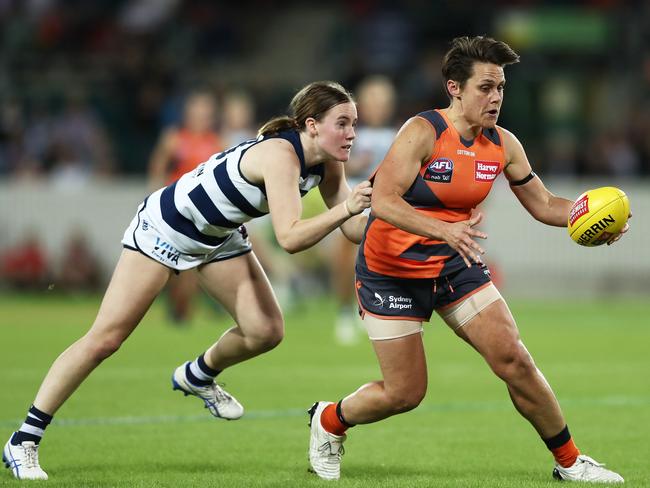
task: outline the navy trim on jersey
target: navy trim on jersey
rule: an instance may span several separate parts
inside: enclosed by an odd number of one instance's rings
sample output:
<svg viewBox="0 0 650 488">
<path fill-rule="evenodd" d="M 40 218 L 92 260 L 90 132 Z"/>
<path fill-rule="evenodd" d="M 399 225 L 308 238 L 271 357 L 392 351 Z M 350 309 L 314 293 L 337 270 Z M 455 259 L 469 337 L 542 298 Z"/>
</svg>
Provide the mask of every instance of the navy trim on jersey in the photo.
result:
<svg viewBox="0 0 650 488">
<path fill-rule="evenodd" d="M 299 132 L 295 130 L 290 130 L 286 131 L 282 131 L 270 137 L 271 138 L 281 138 L 286 140 L 292 144 L 299 160 L 301 169 L 300 174 L 301 177 L 306 178 L 310 175 L 319 175 L 322 179 L 324 176 L 324 164 L 317 165 L 311 168 L 307 168 L 304 152 L 300 138 Z"/>
<path fill-rule="evenodd" d="M 281 138 L 286 140 L 292 144 L 299 160 L 301 169 L 301 176 L 305 176 L 307 174 L 306 163 L 303 149 L 299 134 L 296 130 L 288 130 L 279 132 L 269 137 L 270 138 Z"/>
<path fill-rule="evenodd" d="M 306 175 L 316 175 L 321 176 L 321 180 L 324 179 L 325 166 L 324 162 L 320 164 L 315 166 L 307 170 Z"/>
<path fill-rule="evenodd" d="M 239 159 L 237 163 L 237 167 L 240 177 L 247 183 L 252 186 L 259 188 L 263 193 L 266 196 L 263 184 L 254 183 L 247 178 L 246 177 L 241 170 L 241 163 L 244 156 L 248 150 L 261 141 L 257 138 L 253 139 L 250 139 L 239 144 L 240 145 L 250 144 L 250 146 L 243 150 L 240 155 Z"/>
<path fill-rule="evenodd" d="M 424 262 L 432 256 L 452 256 L 457 252 L 446 243 L 442 243 L 440 244 L 433 244 L 429 245 L 419 244 L 415 244 L 400 254 L 399 257 L 416 261 Z"/>
<path fill-rule="evenodd" d="M 474 143 L 475 139 L 466 139 L 463 137 L 459 135 L 459 139 L 462 145 L 463 144 L 465 147 L 470 148 Z"/>
<path fill-rule="evenodd" d="M 311 175 L 317 175 L 321 177 L 321 182 L 324 178 L 325 168 L 324 162 L 311 168 L 307 168 L 302 145 L 298 132 L 294 130 L 290 130 L 288 131 L 284 131 L 268 136 L 268 139 L 277 138 L 285 139 L 292 144 L 299 160 L 300 168 L 300 177 L 306 178 Z M 238 165 L 238 167 L 242 178 L 250 184 L 259 188 L 266 198 L 266 192 L 265 185 L 261 184 L 261 185 L 250 183 L 243 175 Z M 301 198 L 309 192 L 307 191 L 300 190 Z"/>
<path fill-rule="evenodd" d="M 484 128 L 482 132 L 482 133 L 489 141 L 498 146 L 501 146 L 501 141 L 500 136 L 497 129 L 495 128 Z"/>
<path fill-rule="evenodd" d="M 403 199 L 412 206 L 423 207 L 439 208 L 443 209 L 447 207 L 444 204 L 435 194 L 422 178 L 422 177 L 419 173 L 411 186 L 403 196 Z"/>
<path fill-rule="evenodd" d="M 198 184 L 188 195 L 190 199 L 207 222 L 216 226 L 230 228 L 235 228 L 240 227 L 241 223 L 234 222 L 227 219 L 218 209 L 214 203 L 210 198 L 202 185 Z"/>
<path fill-rule="evenodd" d="M 434 110 L 422 112 L 417 115 L 429 121 L 434 128 L 436 133 L 436 138 L 439 138 L 442 133 L 449 127 L 443 117 L 439 113 Z"/>
<path fill-rule="evenodd" d="M 216 181 L 219 187 L 228 200 L 237 207 L 244 213 L 251 217 L 260 217 L 266 214 L 254 208 L 239 191 L 232 182 L 228 174 L 226 164 L 224 163 L 220 163 L 215 167 L 213 172 Z"/>
<path fill-rule="evenodd" d="M 227 237 L 221 237 L 205 235 L 199 231 L 192 221 L 181 214 L 176 207 L 174 201 L 174 193 L 177 181 L 163 190 L 160 197 L 161 214 L 164 221 L 174 230 L 198 242 L 211 246 L 217 246 L 226 240 Z M 225 171 L 225 165 L 219 164 L 216 168 L 223 167 Z"/>
</svg>

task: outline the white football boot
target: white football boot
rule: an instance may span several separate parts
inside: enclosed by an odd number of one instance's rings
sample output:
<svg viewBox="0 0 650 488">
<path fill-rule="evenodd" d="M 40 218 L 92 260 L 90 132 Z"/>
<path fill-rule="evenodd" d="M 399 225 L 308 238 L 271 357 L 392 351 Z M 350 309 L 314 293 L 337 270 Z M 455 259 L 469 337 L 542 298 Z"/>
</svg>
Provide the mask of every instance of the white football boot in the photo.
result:
<svg viewBox="0 0 650 488">
<path fill-rule="evenodd" d="M 599 463 L 590 457 L 585 455 L 579 455 L 575 462 L 572 466 L 565 468 L 557 464 L 553 471 L 553 478 L 560 480 L 586 482 L 611 483 L 623 483 L 624 479 L 618 474 L 610 470 L 606 469 L 604 464 Z"/>
<path fill-rule="evenodd" d="M 321 415 L 324 409 L 333 402 L 320 401 L 315 403 L 308 411 L 310 415 L 310 424 L 311 429 L 309 453 L 309 459 L 311 467 L 310 471 L 316 473 L 320 478 L 328 480 L 338 480 L 340 477 L 340 471 L 341 457 L 344 453 L 343 443 L 346 439 L 346 435 L 338 436 L 328 432 L 321 426 Z"/>
<path fill-rule="evenodd" d="M 232 396 L 228 393 L 215 382 L 207 386 L 197 386 L 193 385 L 187 380 L 185 372 L 188 362 L 175 369 L 172 379 L 173 390 L 179 390 L 183 392 L 185 396 L 189 395 L 193 395 L 198 397 L 204 401 L 206 407 L 213 416 L 229 420 L 235 420 L 241 418 L 244 412 L 243 406 Z"/>
<path fill-rule="evenodd" d="M 12 445 L 9 440 L 5 445 L 3 451 L 2 459 L 6 467 L 10 469 L 14 477 L 18 479 L 47 480 L 48 476 L 42 469 L 39 464 L 38 451 L 39 446 L 32 441 L 25 441 L 18 445 Z"/>
</svg>

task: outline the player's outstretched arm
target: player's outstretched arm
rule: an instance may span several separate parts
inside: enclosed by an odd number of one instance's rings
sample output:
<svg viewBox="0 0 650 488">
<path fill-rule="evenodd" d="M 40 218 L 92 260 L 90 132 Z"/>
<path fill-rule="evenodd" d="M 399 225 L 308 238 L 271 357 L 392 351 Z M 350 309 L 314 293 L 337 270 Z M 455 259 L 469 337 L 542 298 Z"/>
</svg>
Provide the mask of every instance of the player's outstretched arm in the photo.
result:
<svg viewBox="0 0 650 488">
<path fill-rule="evenodd" d="M 301 219 L 302 211 L 302 204 L 297 182 L 300 176 L 300 164 L 293 148 L 286 141 L 272 139 L 259 144 L 265 144 L 263 161 L 258 162 L 262 167 L 263 182 L 265 186 L 270 214 L 276 238 L 281 247 L 291 254 L 307 249 L 315 244 L 350 218 L 356 210 L 359 214 L 363 209 L 349 208 L 345 201 L 316 216 L 306 219 Z"/>
<path fill-rule="evenodd" d="M 503 172 L 510 183 L 510 188 L 523 206 L 535 219 L 548 225 L 566 227 L 570 208 L 573 203 L 572 201 L 555 195 L 548 190 L 538 176 L 534 174 L 525 152 L 519 140 L 509 131 L 502 129 L 505 136 L 506 165 Z"/>
</svg>

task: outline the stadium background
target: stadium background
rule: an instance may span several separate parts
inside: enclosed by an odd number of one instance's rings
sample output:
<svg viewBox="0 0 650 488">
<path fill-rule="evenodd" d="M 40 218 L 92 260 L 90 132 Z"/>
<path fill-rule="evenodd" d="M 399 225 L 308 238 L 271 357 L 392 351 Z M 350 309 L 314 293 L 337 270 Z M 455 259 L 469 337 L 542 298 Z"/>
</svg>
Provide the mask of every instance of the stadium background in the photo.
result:
<svg viewBox="0 0 650 488">
<path fill-rule="evenodd" d="M 233 91 L 246 93 L 254 103 L 255 125 L 283 112 L 295 89 L 312 80 L 333 78 L 353 90 L 368 74 L 387 74 L 398 90 L 396 123 L 415 113 L 447 103 L 440 80 L 440 61 L 450 39 L 458 35 L 488 35 L 509 42 L 521 56 L 521 64 L 508 67 L 506 97 L 499 123 L 521 138 L 533 166 L 553 192 L 573 198 L 586 189 L 611 184 L 627 191 L 634 214 L 631 232 L 615 246 L 589 249 L 576 246 L 562 229 L 551 229 L 529 219 L 501 177 L 485 204 L 488 257 L 513 308 L 525 338 L 561 398 L 580 436 L 613 466 L 632 474 L 633 486 L 647 486 L 650 389 L 647 353 L 650 282 L 647 216 L 650 211 L 650 2 L 585 1 L 409 2 L 356 1 L 307 4 L 300 2 L 224 2 L 201 0 L 118 1 L 0 0 L 0 364 L 5 372 L 0 393 L 0 434 L 14 429 L 53 357 L 87 328 L 120 249 L 119 240 L 138 203 L 147 195 L 146 170 L 153 146 L 164 128 L 178 121 L 183 97 L 195 87 L 208 88 L 220 99 Z M 170 327 L 160 300 L 132 341 L 60 411 L 61 428 L 48 439 L 47 457 L 64 479 L 86 479 L 68 469 L 63 449 L 90 465 L 89 480 L 112 480 L 107 486 L 152 486 L 175 486 L 189 469 L 197 484 L 211 480 L 211 470 L 220 470 L 221 480 L 233 486 L 268 485 L 268 479 L 284 479 L 278 486 L 303 485 L 304 423 L 295 410 L 320 395 L 333 398 L 376 374 L 371 350 L 366 343 L 343 349 L 333 342 L 331 327 L 336 313 L 328 285 L 327 244 L 298 256 L 275 255 L 293 274 L 287 294 L 287 341 L 278 351 L 238 368 L 228 377 L 251 410 L 251 422 L 217 427 L 222 440 L 242 443 L 260 461 L 254 474 L 239 454 L 224 476 L 222 464 L 191 465 L 176 457 L 183 447 L 161 455 L 173 468 L 155 473 L 139 451 L 173 443 L 190 449 L 195 438 L 211 442 L 208 426 L 185 401 L 169 396 L 167 384 L 157 384 L 175 363 L 205 347 L 229 322 L 221 312 L 202 303 L 192 327 L 182 330 Z M 349 449 L 362 452 L 348 456 L 353 486 L 412 486 L 434 478 L 443 487 L 448 478 L 469 487 L 484 475 L 483 486 L 523 486 L 545 486 L 547 456 L 508 404 L 502 389 L 475 357 L 437 327 L 427 337 L 433 391 L 418 413 L 371 427 Z M 67 291 L 58 280 L 73 235 L 85 242 L 100 271 L 92 292 Z M 32 247 L 43 252 L 20 257 L 37 271 L 17 282 L 8 270 L 18 250 Z M 511 460 L 507 445 L 514 443 L 539 462 L 528 475 L 528 465 Z M 474 446 L 462 467 L 453 465 L 438 436 L 453 437 L 454 457 Z M 109 452 L 98 455 L 82 448 L 100 435 Z M 486 451 L 509 459 L 485 474 Z M 385 446 L 385 440 L 405 433 L 421 450 L 399 441 L 398 448 Z M 146 432 L 144 449 L 127 450 L 128 438 Z M 103 463 L 124 465 L 124 448 L 133 461 L 114 473 L 104 472 Z M 376 479 L 364 450 L 382 463 Z M 278 441 L 276 454 L 267 460 L 264 445 Z M 145 412 L 139 391 L 152 387 Z M 253 229 L 275 246 L 268 228 Z M 432 417 L 446 425 L 420 429 Z M 316 366 L 337 362 L 325 375 Z M 285 386 L 288 376 L 300 392 Z"/>
</svg>

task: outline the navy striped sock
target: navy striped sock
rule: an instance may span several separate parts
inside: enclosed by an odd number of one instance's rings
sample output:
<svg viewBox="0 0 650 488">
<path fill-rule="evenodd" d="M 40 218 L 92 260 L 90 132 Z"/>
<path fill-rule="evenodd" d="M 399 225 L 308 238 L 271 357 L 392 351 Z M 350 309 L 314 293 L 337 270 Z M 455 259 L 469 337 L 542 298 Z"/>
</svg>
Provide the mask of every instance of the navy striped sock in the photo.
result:
<svg viewBox="0 0 650 488">
<path fill-rule="evenodd" d="M 52 420 L 53 416 L 41 411 L 32 405 L 28 411 L 28 414 L 24 422 L 18 431 L 14 433 L 10 441 L 12 445 L 19 445 L 23 442 L 28 441 L 32 441 L 38 444 L 44 434 L 45 430 Z"/>
<path fill-rule="evenodd" d="M 214 379 L 221 371 L 210 368 L 206 363 L 204 358 L 204 354 L 202 354 L 194 361 L 186 365 L 186 376 L 188 381 L 195 386 L 207 386 L 213 383 Z"/>
</svg>

